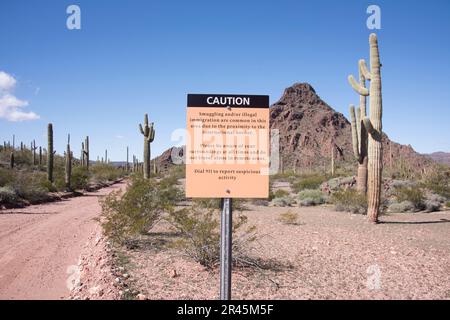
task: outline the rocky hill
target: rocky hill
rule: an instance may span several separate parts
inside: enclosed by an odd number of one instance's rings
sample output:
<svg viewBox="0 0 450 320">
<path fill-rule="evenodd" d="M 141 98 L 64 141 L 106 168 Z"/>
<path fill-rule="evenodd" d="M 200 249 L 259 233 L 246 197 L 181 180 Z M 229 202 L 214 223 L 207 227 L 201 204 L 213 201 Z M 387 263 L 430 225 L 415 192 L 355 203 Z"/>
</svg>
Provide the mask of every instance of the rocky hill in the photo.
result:
<svg viewBox="0 0 450 320">
<path fill-rule="evenodd" d="M 436 152 L 426 155 L 435 161 L 442 164 L 450 165 L 450 153 L 446 152 Z"/>
<path fill-rule="evenodd" d="M 270 129 L 278 129 L 280 138 L 280 149 L 283 160 L 283 166 L 286 170 L 306 168 L 321 166 L 329 166 L 331 157 L 331 147 L 335 146 L 335 156 L 337 162 L 355 163 L 352 146 L 350 123 L 344 115 L 336 111 L 320 98 L 312 86 L 306 83 L 296 83 L 290 87 L 286 88 L 281 98 L 270 107 Z M 416 153 L 410 145 L 406 146 L 391 141 L 385 134 L 383 138 L 384 148 L 384 159 L 385 165 L 389 166 L 391 162 L 395 165 L 402 163 L 412 170 L 420 170 L 433 162 L 430 158 Z M 163 170 L 170 166 L 173 147 L 157 158 L 157 165 Z M 182 153 L 182 149 L 176 148 L 176 152 Z M 354 101 L 358 101 L 357 96 Z"/>
<path fill-rule="evenodd" d="M 351 130 L 351 124 L 344 115 L 337 112 L 319 97 L 313 87 L 306 83 L 298 83 L 286 89 L 280 100 L 271 106 L 271 128 L 280 130 L 280 149 L 283 156 L 283 164 L 286 169 L 297 167 L 297 168 L 330 164 L 331 149 L 334 144 L 336 150 L 335 155 L 338 161 L 354 162 L 354 158 L 352 149 Z M 383 138 L 384 148 L 384 165 L 390 165 L 390 155 L 392 155 L 392 162 L 402 162 L 415 170 L 419 170 L 432 162 L 428 158 L 415 152 L 410 145 L 406 146 L 391 141 L 385 134 Z"/>
</svg>

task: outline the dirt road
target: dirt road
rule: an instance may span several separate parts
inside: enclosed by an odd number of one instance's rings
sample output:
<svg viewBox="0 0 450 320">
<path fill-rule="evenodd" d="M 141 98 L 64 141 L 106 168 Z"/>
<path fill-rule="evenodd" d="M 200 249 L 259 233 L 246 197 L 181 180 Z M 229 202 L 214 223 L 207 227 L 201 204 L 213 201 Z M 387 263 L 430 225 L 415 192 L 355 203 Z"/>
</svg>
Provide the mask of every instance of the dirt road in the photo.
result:
<svg viewBox="0 0 450 320">
<path fill-rule="evenodd" d="M 124 182 L 106 188 L 78 197 L 58 202 L 32 206 L 26 208 L 0 211 L 0 299 L 63 299 L 68 297 L 69 293 L 70 281 L 77 276 L 77 265 L 82 248 L 99 223 L 95 219 L 100 213 L 99 197 L 125 186 Z"/>
</svg>

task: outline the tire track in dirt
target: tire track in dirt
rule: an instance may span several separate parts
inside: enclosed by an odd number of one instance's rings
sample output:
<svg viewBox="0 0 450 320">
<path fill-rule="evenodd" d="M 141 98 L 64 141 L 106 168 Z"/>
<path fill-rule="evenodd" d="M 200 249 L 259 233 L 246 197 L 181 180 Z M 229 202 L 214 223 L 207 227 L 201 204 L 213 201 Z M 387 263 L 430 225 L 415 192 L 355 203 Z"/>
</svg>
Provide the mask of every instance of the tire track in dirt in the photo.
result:
<svg viewBox="0 0 450 320">
<path fill-rule="evenodd" d="M 99 197 L 103 196 L 114 190 L 123 189 L 126 185 L 124 182 L 81 196 L 58 202 L 32 206 L 22 209 L 16 209 L 0 211 L 0 299 L 67 299 L 70 293 L 67 283 L 69 277 L 73 276 L 70 268 L 77 264 L 83 247 L 99 223 L 95 220 L 100 213 Z"/>
</svg>

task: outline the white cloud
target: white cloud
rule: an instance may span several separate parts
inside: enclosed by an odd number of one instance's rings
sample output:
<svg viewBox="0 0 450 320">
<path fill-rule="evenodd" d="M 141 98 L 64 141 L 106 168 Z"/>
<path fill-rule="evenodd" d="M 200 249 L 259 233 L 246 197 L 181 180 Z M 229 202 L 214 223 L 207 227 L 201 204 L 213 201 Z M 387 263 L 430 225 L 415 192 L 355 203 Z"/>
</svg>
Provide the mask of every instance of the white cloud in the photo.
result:
<svg viewBox="0 0 450 320">
<path fill-rule="evenodd" d="M 22 121 L 35 120 L 41 117 L 35 113 L 31 111 L 27 112 L 21 109 L 29 105 L 28 101 L 22 100 L 13 95 L 12 92 L 14 89 L 17 82 L 14 77 L 0 70 L 0 119 L 4 119 L 15 122 L 18 121 Z"/>
<path fill-rule="evenodd" d="M 116 135 L 116 138 L 118 139 L 122 139 L 125 137 L 122 135 Z"/>
<path fill-rule="evenodd" d="M 4 91 L 8 91 L 13 90 L 16 84 L 16 80 L 10 75 L 2 71 L 0 71 L 0 92 Z"/>
</svg>

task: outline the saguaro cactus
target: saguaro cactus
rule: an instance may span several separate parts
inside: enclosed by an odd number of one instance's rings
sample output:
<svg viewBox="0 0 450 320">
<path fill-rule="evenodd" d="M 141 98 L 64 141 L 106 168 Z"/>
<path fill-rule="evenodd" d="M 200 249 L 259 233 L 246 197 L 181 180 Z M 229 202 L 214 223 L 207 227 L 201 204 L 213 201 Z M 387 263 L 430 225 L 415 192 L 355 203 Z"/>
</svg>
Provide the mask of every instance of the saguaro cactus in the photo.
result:
<svg viewBox="0 0 450 320">
<path fill-rule="evenodd" d="M 39 166 L 42 166 L 42 148 L 40 145 L 39 150 Z"/>
<path fill-rule="evenodd" d="M 48 139 L 47 158 L 47 177 L 48 181 L 53 182 L 53 162 L 54 157 L 53 142 L 53 128 L 52 123 L 48 123 Z"/>
<path fill-rule="evenodd" d="M 127 149 L 126 162 L 126 170 L 128 173 L 129 169 L 129 148 L 127 145 Z"/>
<path fill-rule="evenodd" d="M 70 134 L 68 135 L 68 139 L 67 146 L 65 156 L 65 181 L 66 187 L 69 191 L 71 188 L 71 182 L 72 162 L 72 153 L 70 149 Z"/>
<path fill-rule="evenodd" d="M 143 154 L 144 162 L 143 166 L 144 178 L 147 179 L 150 177 L 150 170 L 151 148 L 151 144 L 154 140 L 155 135 L 155 131 L 153 127 L 155 123 L 150 123 L 150 126 L 148 120 L 148 116 L 149 115 L 145 114 L 144 119 L 144 125 L 143 127 L 140 123 L 139 126 L 140 132 L 143 134 L 144 138 L 144 150 Z"/>
<path fill-rule="evenodd" d="M 82 151 L 83 155 L 83 159 L 84 165 L 88 171 L 89 169 L 89 136 L 86 136 L 85 141 L 83 145 L 83 149 Z"/>
<path fill-rule="evenodd" d="M 379 55 L 378 42 L 376 34 L 371 34 L 369 39 L 370 45 L 370 60 L 371 70 L 369 71 L 364 60 L 360 60 L 360 70 L 365 79 L 370 80 L 370 91 L 356 82 L 353 76 L 349 76 L 349 81 L 352 87 L 361 95 L 366 96 L 370 95 L 370 118 L 361 116 L 364 126 L 368 133 L 368 187 L 367 191 L 368 209 L 368 216 L 370 221 L 377 223 L 380 207 L 382 168 L 383 168 L 382 155 L 382 104 L 381 67 Z"/>
<path fill-rule="evenodd" d="M 35 165 L 36 165 L 36 151 L 37 149 L 36 144 L 34 139 L 32 143 L 31 143 L 32 159 L 32 164 Z"/>
<path fill-rule="evenodd" d="M 360 60 L 358 65 L 359 67 L 359 85 L 364 91 L 360 92 L 356 89 L 360 96 L 360 100 L 359 109 L 356 109 L 356 115 L 355 112 L 355 107 L 351 104 L 350 109 L 351 125 L 352 133 L 353 151 L 358 163 L 357 188 L 358 191 L 365 193 L 367 192 L 367 169 L 368 163 L 367 150 L 368 138 L 367 131 L 362 120 L 366 117 L 366 99 L 368 92 L 366 85 L 366 78 L 365 78 L 362 70 L 365 65 L 364 60 Z M 353 79 L 351 76 L 349 79 Z"/>
<path fill-rule="evenodd" d="M 10 168 L 13 169 L 14 167 L 15 161 L 14 163 L 15 159 L 14 156 L 14 152 L 13 150 L 10 154 Z"/>
</svg>

